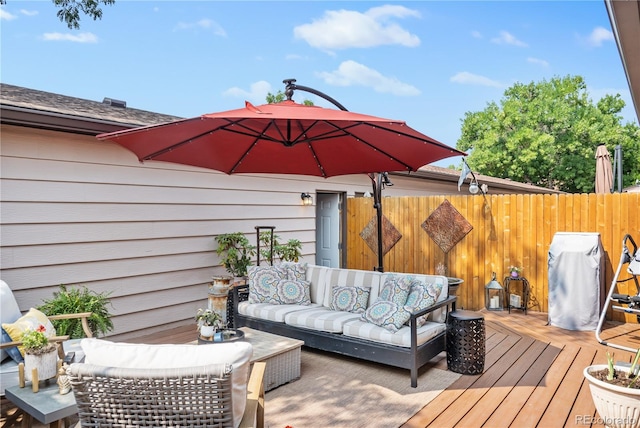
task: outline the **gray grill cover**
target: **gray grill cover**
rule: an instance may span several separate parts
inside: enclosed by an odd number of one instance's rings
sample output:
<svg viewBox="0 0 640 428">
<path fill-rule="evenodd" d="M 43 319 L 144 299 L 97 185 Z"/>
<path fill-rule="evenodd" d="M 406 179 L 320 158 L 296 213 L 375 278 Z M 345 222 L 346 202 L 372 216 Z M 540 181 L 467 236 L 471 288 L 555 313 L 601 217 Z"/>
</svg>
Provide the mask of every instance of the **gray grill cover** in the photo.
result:
<svg viewBox="0 0 640 428">
<path fill-rule="evenodd" d="M 570 330 L 596 330 L 604 297 L 604 254 L 599 233 L 558 232 L 554 236 L 549 250 L 548 265 L 549 298 L 548 303 L 548 319 L 550 325 Z"/>
</svg>

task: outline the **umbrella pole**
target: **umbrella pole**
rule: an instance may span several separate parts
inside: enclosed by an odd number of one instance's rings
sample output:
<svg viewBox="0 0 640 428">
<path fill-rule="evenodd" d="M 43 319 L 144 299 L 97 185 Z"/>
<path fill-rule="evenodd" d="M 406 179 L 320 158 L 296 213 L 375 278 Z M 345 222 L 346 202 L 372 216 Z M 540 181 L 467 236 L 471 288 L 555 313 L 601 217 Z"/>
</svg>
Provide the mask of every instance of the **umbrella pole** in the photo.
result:
<svg viewBox="0 0 640 428">
<path fill-rule="evenodd" d="M 383 264 L 382 225 L 382 200 L 381 196 L 382 186 L 382 181 L 383 173 L 378 173 L 377 176 L 373 174 L 368 174 L 372 181 L 374 202 L 374 208 L 376 209 L 377 227 L 377 246 L 378 266 L 373 269 L 379 272 L 384 272 Z"/>
</svg>

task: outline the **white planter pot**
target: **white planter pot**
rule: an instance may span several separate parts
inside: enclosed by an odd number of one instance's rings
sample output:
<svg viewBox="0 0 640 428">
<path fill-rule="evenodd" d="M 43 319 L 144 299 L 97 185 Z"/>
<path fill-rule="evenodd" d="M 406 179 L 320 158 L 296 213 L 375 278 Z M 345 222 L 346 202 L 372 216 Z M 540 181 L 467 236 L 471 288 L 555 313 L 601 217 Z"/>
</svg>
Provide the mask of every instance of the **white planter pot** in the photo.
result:
<svg viewBox="0 0 640 428">
<path fill-rule="evenodd" d="M 584 377 L 588 381 L 594 403 L 600 417 L 605 426 L 613 428 L 640 428 L 640 389 L 633 389 L 610 384 L 606 382 L 598 380 L 589 374 L 590 371 L 595 371 L 606 369 L 606 364 L 589 366 L 584 369 Z M 627 367 L 614 366 L 618 370 L 628 370 Z"/>
<path fill-rule="evenodd" d="M 55 377 L 57 374 L 57 362 L 58 354 L 56 349 L 55 349 L 48 353 L 39 355 L 25 354 L 24 358 L 25 372 L 25 379 L 28 381 L 32 381 L 32 369 L 37 369 L 38 381 L 49 379 Z"/>
<path fill-rule="evenodd" d="M 212 337 L 214 334 L 215 329 L 214 326 L 201 326 L 200 329 L 200 335 L 203 337 Z"/>
</svg>

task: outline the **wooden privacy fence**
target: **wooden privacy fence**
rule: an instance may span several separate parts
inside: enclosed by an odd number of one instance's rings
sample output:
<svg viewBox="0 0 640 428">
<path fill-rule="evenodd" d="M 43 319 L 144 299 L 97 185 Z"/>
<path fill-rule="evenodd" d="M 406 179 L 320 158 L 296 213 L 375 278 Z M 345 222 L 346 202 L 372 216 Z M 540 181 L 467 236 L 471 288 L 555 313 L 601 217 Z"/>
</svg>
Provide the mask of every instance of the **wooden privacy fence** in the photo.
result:
<svg viewBox="0 0 640 428">
<path fill-rule="evenodd" d="M 458 307 L 474 310 L 484 307 L 484 287 L 491 280 L 492 272 L 496 272 L 498 280 L 503 286 L 509 265 L 521 266 L 531 288 L 530 310 L 548 312 L 548 252 L 555 232 L 599 232 L 605 253 L 605 286 L 608 291 L 620 259 L 623 237 L 629 233 L 640 246 L 640 193 L 617 194 L 517 195 L 455 195 L 412 197 L 383 197 L 383 214 L 402 236 L 384 257 L 384 270 L 388 272 L 432 273 L 441 272 L 443 267 L 447 276 L 462 278 L 464 282 L 458 292 Z M 376 220 L 372 198 L 350 198 L 347 202 L 347 267 L 370 270 L 377 265 L 375 237 L 369 243 L 361 236 L 363 231 L 371 230 L 371 222 Z M 449 202 L 473 228 L 446 253 L 434 241 L 423 226 L 424 221 L 445 202 Z M 632 280 L 620 285 L 619 292 L 637 294 Z M 616 313 L 608 318 L 624 321 L 625 315 Z M 625 271 L 619 279 L 629 278 Z M 628 315 L 626 320 L 636 320 Z"/>
</svg>

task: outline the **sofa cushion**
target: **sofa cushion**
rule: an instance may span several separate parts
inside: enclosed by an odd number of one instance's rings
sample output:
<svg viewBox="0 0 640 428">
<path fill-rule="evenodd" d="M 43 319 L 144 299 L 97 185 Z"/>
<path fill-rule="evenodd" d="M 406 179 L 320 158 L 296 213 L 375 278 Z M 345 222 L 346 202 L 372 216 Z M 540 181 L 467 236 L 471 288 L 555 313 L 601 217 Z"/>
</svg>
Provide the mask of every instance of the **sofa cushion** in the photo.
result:
<svg viewBox="0 0 640 428">
<path fill-rule="evenodd" d="M 288 279 L 288 271 L 286 268 L 277 266 L 251 266 L 248 268 L 249 290 L 249 297 L 248 301 L 251 303 L 262 303 L 271 301 L 272 290 L 280 279 L 281 280 Z"/>
<path fill-rule="evenodd" d="M 405 306 L 410 290 L 416 278 L 412 275 L 408 274 L 397 274 L 391 273 L 385 275 L 383 284 L 380 290 L 379 299 L 395 303 L 399 307 Z"/>
<path fill-rule="evenodd" d="M 278 304 L 293 304 L 310 305 L 310 282 L 304 280 L 300 280 L 293 278 L 288 279 L 282 279 L 275 282 L 271 288 L 270 299 L 267 303 Z"/>
<path fill-rule="evenodd" d="M 333 310 L 357 313 L 362 313 L 367 309 L 370 292 L 370 288 L 343 286 L 334 286 L 332 289 L 332 300 L 329 309 Z"/>
<path fill-rule="evenodd" d="M 349 312 L 332 310 L 322 306 L 316 306 L 314 308 L 302 311 L 289 312 L 285 317 L 285 323 L 292 326 L 333 333 L 342 333 L 344 324 L 353 320 L 359 319 L 360 315 Z"/>
<path fill-rule="evenodd" d="M 306 280 L 307 263 L 283 262 L 277 265 L 287 270 L 288 278 L 298 280 Z"/>
<path fill-rule="evenodd" d="M 10 337 L 12 341 L 21 341 L 23 333 L 29 330 L 36 330 L 42 325 L 45 329 L 44 334 L 48 337 L 54 337 L 56 334 L 55 329 L 51 322 L 44 313 L 34 308 L 30 308 L 30 310 L 24 315 L 12 323 L 2 323 L 2 327 Z M 21 355 L 24 356 L 24 351 L 22 346 L 19 346 L 18 349 Z"/>
<path fill-rule="evenodd" d="M 312 303 L 323 304 L 326 286 L 325 281 L 326 274 L 330 271 L 330 268 L 323 266 L 308 264 L 306 268 L 306 280 L 310 282 L 310 298 Z"/>
<path fill-rule="evenodd" d="M 410 319 L 411 313 L 406 310 L 404 306 L 399 306 L 393 301 L 384 300 L 380 297 L 361 315 L 361 320 L 371 323 L 384 328 L 392 332 L 396 332 Z"/>
<path fill-rule="evenodd" d="M 233 412 L 236 427 L 242 418 L 246 404 L 247 382 L 253 348 L 248 342 L 240 341 L 236 342 L 211 345 L 163 345 L 118 343 L 92 338 L 82 340 L 81 345 L 85 353 L 85 363 L 90 364 L 109 367 L 154 369 L 181 368 L 203 366 L 211 364 L 232 364 Z"/>
<path fill-rule="evenodd" d="M 358 320 L 354 320 L 344 324 L 343 329 L 344 336 L 354 337 L 407 348 L 411 347 L 411 329 L 407 326 L 403 326 L 396 332 L 392 332 L 384 328 L 371 323 Z M 437 335 L 446 330 L 446 324 L 440 323 L 428 322 L 417 329 L 417 344 L 420 345 L 425 343 Z"/>
<path fill-rule="evenodd" d="M 297 305 L 291 304 L 287 305 L 264 303 L 250 303 L 247 301 L 238 303 L 238 312 L 242 315 L 278 322 L 284 322 L 285 317 L 288 313 L 305 310 L 319 306 L 318 304 L 302 305 Z"/>
</svg>

